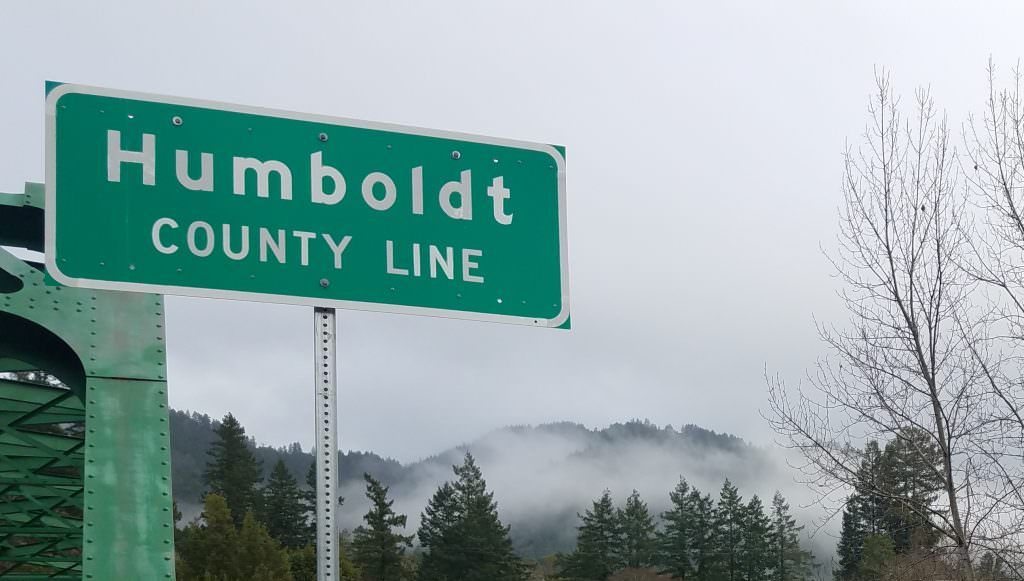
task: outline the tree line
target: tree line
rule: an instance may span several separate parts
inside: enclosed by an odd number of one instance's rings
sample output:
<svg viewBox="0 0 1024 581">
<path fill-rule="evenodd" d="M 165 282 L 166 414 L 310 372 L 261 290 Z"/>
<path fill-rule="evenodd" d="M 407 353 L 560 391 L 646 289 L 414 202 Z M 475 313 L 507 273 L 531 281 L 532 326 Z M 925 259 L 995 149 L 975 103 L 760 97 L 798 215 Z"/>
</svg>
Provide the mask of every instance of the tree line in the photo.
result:
<svg viewBox="0 0 1024 581">
<path fill-rule="evenodd" d="M 636 490 L 627 499 L 623 508 L 615 508 L 610 493 L 606 490 L 581 517 L 576 550 L 559 560 L 559 578 L 568 581 L 605 581 L 622 570 L 654 572 L 672 579 L 700 581 L 800 581 L 812 578 L 814 562 L 812 555 L 800 547 L 799 538 L 800 527 L 790 513 L 790 508 L 781 493 L 775 492 L 771 507 L 767 509 L 756 494 L 744 503 L 736 487 L 726 479 L 717 502 L 682 479 L 670 493 L 671 509 L 661 514 L 661 529 Z"/>
<path fill-rule="evenodd" d="M 181 581 L 310 581 L 316 578 L 315 527 L 315 460 L 307 472 L 305 489 L 300 488 L 282 460 L 275 464 L 265 484 L 262 480 L 262 467 L 249 448 L 243 426 L 229 413 L 216 429 L 203 479 L 207 487 L 202 517 L 178 530 L 176 540 L 177 578 Z M 454 467 L 454 479 L 441 485 L 425 508 L 417 535 L 404 535 L 407 517 L 393 510 L 388 488 L 368 473 L 364 475 L 370 507 L 361 525 L 338 539 L 337 563 L 342 581 L 408 581 L 421 579 L 435 581 L 523 581 L 528 575 L 528 567 L 513 553 L 508 526 L 503 525 L 497 515 L 497 505 L 474 458 L 467 453 L 461 466 Z M 418 556 L 406 552 L 418 536 L 420 550 Z"/>
<path fill-rule="evenodd" d="M 336 563 L 343 581 L 524 581 L 528 579 L 557 579 L 567 581 L 604 581 L 625 570 L 665 578 L 705 581 L 789 581 L 809 578 L 812 557 L 800 548 L 797 527 L 780 493 L 767 512 L 757 495 L 744 504 L 736 488 L 727 480 L 717 503 L 682 480 L 670 494 L 672 508 L 661 515 L 661 527 L 635 490 L 622 509 L 616 509 L 607 491 L 581 517 L 575 551 L 547 559 L 548 568 L 524 561 L 513 550 L 509 527 L 499 519 L 496 500 L 472 454 L 467 453 L 449 481 L 441 484 L 427 502 L 416 534 L 407 534 L 407 515 L 395 513 L 389 487 L 367 473 L 364 477 L 370 507 L 359 527 L 339 535 Z M 266 478 L 239 421 L 229 413 L 216 428 L 204 475 L 206 491 L 202 516 L 176 530 L 177 576 L 180 581 L 311 581 L 316 578 L 315 523 L 315 460 L 306 474 L 306 487 L 301 487 L 280 459 Z"/>
</svg>

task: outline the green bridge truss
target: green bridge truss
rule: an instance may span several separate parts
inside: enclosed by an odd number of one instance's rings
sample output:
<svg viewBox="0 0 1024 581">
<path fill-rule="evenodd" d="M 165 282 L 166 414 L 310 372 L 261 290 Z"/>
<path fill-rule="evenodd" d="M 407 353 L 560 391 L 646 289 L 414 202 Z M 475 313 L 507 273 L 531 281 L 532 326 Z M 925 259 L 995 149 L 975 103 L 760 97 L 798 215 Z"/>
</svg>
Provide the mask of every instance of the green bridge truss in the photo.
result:
<svg viewBox="0 0 1024 581">
<path fill-rule="evenodd" d="M 0 445 L 0 580 L 93 579 L 108 581 L 149 581 L 175 578 L 163 302 L 159 295 L 86 290 L 59 286 L 47 277 L 42 267 L 0 248 L 0 373 Z M 0 194 L 0 246 L 43 251 L 43 186 L 27 183 L 23 194 Z"/>
</svg>

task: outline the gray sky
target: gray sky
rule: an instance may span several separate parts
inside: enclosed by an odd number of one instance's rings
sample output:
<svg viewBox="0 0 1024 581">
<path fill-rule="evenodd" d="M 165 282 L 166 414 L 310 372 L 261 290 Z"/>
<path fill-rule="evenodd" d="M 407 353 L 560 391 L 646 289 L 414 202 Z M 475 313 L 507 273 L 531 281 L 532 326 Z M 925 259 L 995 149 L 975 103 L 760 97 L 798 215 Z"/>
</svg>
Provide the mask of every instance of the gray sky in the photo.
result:
<svg viewBox="0 0 1024 581">
<path fill-rule="evenodd" d="M 676 425 L 692 423 L 759 441 L 771 436 L 758 411 L 765 407 L 764 366 L 795 380 L 821 352 L 812 320 L 843 320 L 822 251 L 834 238 L 844 142 L 856 142 L 865 124 L 875 65 L 889 68 L 907 103 L 915 86 L 928 84 L 955 126 L 982 106 L 989 55 L 1006 71 L 1024 54 L 1024 6 L 1017 2 L 757 1 L 736 2 L 564 1 L 257 2 L 253 1 L 70 2 L 40 1 L 0 4 L 0 191 L 19 191 L 23 181 L 43 181 L 43 81 L 49 79 L 566 145 L 572 321 L 570 332 L 448 320 L 340 311 L 340 445 L 412 461 L 504 425 L 572 419 L 594 427 L 635 417 Z M 312 441 L 311 308 L 181 298 L 168 298 L 170 404 L 219 416 L 230 410 L 263 442 Z"/>
</svg>

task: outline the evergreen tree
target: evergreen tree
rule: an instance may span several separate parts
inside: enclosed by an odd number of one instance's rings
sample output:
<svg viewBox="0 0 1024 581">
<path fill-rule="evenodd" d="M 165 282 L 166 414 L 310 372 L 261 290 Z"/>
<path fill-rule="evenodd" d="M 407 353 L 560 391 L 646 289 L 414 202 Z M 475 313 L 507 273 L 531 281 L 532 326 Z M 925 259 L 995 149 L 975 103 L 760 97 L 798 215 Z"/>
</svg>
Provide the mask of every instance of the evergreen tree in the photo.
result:
<svg viewBox="0 0 1024 581">
<path fill-rule="evenodd" d="M 497 506 L 471 454 L 467 453 L 463 465 L 453 467 L 457 479 L 447 490 L 443 485 L 435 494 L 423 518 L 425 527 L 421 528 L 420 543 L 431 552 L 425 555 L 419 578 L 428 581 L 519 581 L 526 578 L 527 570 L 513 551 L 508 527 L 502 524 L 497 515 Z"/>
<path fill-rule="evenodd" d="M 293 581 L 289 568 L 288 554 L 280 546 L 255 519 L 251 512 L 244 515 L 241 529 L 236 529 L 226 501 L 219 495 L 212 493 L 205 498 L 203 522 L 190 524 L 183 532 L 182 541 L 177 547 L 178 559 L 177 567 L 179 581 L 232 581 L 243 579 L 250 581 Z"/>
<path fill-rule="evenodd" d="M 674 490 L 669 493 L 672 507 L 661 515 L 664 525 L 664 530 L 658 534 L 659 564 L 659 572 L 684 581 L 691 579 L 695 575 L 694 558 L 694 536 L 701 533 L 696 528 L 693 501 L 689 484 L 681 477 Z"/>
<path fill-rule="evenodd" d="M 871 440 L 865 445 L 857 472 L 853 493 L 847 499 L 837 551 L 839 562 L 839 570 L 835 573 L 840 580 L 852 580 L 857 578 L 860 574 L 865 539 L 871 535 L 881 535 L 888 534 L 890 521 L 889 514 L 891 503 L 882 493 L 887 487 L 887 472 L 881 448 L 876 440 Z"/>
<path fill-rule="evenodd" d="M 307 545 L 300 548 L 288 550 L 289 569 L 293 577 L 293 581 L 316 581 L 316 573 L 317 561 L 315 553 L 315 548 L 311 545 Z"/>
<path fill-rule="evenodd" d="M 578 528 L 577 546 L 573 553 L 559 560 L 559 577 L 572 581 L 604 581 L 624 565 L 620 555 L 622 540 L 620 525 L 609 491 L 606 490 L 599 499 L 593 502 L 592 508 L 580 516 L 582 523 Z"/>
<path fill-rule="evenodd" d="M 393 529 L 400 529 L 406 526 L 406 516 L 397 514 L 391 509 L 394 501 L 388 499 L 388 488 L 368 474 L 363 474 L 367 484 L 366 494 L 371 503 L 370 511 L 363 517 L 367 525 L 355 528 L 353 539 L 353 561 L 361 569 L 364 581 L 401 581 L 403 569 L 403 556 L 406 547 L 411 546 L 412 537 L 396 534 Z"/>
<path fill-rule="evenodd" d="M 813 561 L 813 556 L 808 552 L 803 550 L 799 543 L 799 532 L 804 528 L 797 525 L 795 520 L 790 514 L 790 507 L 780 492 L 776 492 L 773 498 L 771 516 L 771 530 L 770 534 L 772 569 L 771 581 L 801 581 L 810 578 Z"/>
<path fill-rule="evenodd" d="M 243 519 L 242 525 L 238 533 L 238 545 L 236 554 L 238 558 L 240 574 L 238 578 L 250 581 L 293 581 L 289 568 L 289 560 L 287 551 L 283 550 L 279 542 L 270 536 L 265 526 L 256 521 L 251 511 L 247 512 Z"/>
<path fill-rule="evenodd" d="M 882 581 L 896 556 L 894 540 L 889 536 L 884 534 L 872 534 L 865 539 L 863 553 L 859 568 L 859 578 L 863 581 Z"/>
<path fill-rule="evenodd" d="M 638 491 L 634 489 L 626 501 L 625 508 L 619 511 L 617 515 L 622 539 L 621 560 L 625 567 L 634 568 L 645 568 L 654 565 L 656 549 L 655 524 L 646 504 L 640 497 Z"/>
<path fill-rule="evenodd" d="M 772 524 L 771 520 L 765 513 L 764 505 L 758 496 L 754 495 L 745 507 L 745 525 L 742 536 L 744 577 L 746 581 L 767 581 L 772 564 L 771 540 Z"/>
<path fill-rule="evenodd" d="M 886 445 L 882 457 L 882 476 L 888 496 L 886 504 L 887 508 L 883 517 L 886 532 L 893 539 L 895 554 L 900 554 L 919 548 L 931 548 L 937 541 L 936 530 L 927 515 L 929 508 L 937 499 L 937 493 L 942 487 L 939 469 L 942 461 L 940 451 L 928 433 L 918 428 L 909 428 L 900 432 L 897 437 Z"/>
<path fill-rule="evenodd" d="M 710 495 L 701 495 L 698 490 L 693 489 L 690 494 L 690 505 L 693 510 L 694 533 L 691 538 L 693 571 L 693 580 L 698 581 L 713 581 L 719 568 L 719 555 L 718 548 L 721 542 L 719 532 L 716 527 L 716 507 Z"/>
<path fill-rule="evenodd" d="M 189 524 L 182 532 L 181 541 L 176 546 L 178 561 L 176 566 L 179 581 L 202 581 L 206 579 L 227 580 L 241 578 L 237 554 L 238 539 L 229 508 L 224 498 L 214 493 L 209 493 L 205 498 L 202 522 Z"/>
<path fill-rule="evenodd" d="M 841 530 L 839 543 L 837 549 L 837 554 L 839 561 L 839 568 L 836 573 L 837 579 L 844 581 L 852 581 L 858 573 L 864 545 L 864 540 L 867 536 L 864 530 L 855 497 L 851 496 L 843 513 Z"/>
<path fill-rule="evenodd" d="M 938 530 L 927 515 L 941 488 L 941 475 L 937 468 L 941 463 L 941 455 L 928 433 L 915 428 L 909 428 L 902 431 L 881 450 L 877 441 L 869 441 L 864 448 L 853 494 L 848 498 L 838 548 L 839 565 L 838 578 L 848 580 L 862 575 L 866 541 L 870 536 L 884 536 L 890 538 L 894 554 L 899 555 L 920 549 L 930 550 L 938 540 Z M 876 555 L 882 541 L 874 540 Z"/>
<path fill-rule="evenodd" d="M 746 526 L 745 507 L 742 503 L 736 487 L 727 479 L 722 488 L 716 514 L 715 527 L 719 536 L 719 565 L 718 578 L 724 581 L 742 581 L 744 572 L 743 567 L 744 554 L 743 535 Z"/>
<path fill-rule="evenodd" d="M 211 492 L 224 498 L 237 526 L 241 524 L 245 513 L 258 508 L 259 496 L 257 486 L 261 479 L 262 469 L 249 448 L 244 429 L 232 414 L 228 413 L 214 431 L 217 437 L 208 452 L 209 458 L 204 476 L 204 480 Z"/>
<path fill-rule="evenodd" d="M 502 524 L 497 513 L 497 505 L 493 498 L 493 493 L 487 491 L 485 481 L 472 455 L 467 452 L 463 465 L 454 468 L 457 479 L 454 485 L 461 510 L 460 526 L 465 543 L 462 552 L 467 565 L 459 578 L 465 581 L 517 581 L 527 578 L 526 568 L 513 551 L 509 527 Z"/>
<path fill-rule="evenodd" d="M 423 581 L 455 581 L 455 578 L 448 578 L 449 573 L 456 569 L 457 551 L 462 539 L 458 539 L 460 531 L 459 527 L 460 511 L 455 489 L 450 482 L 445 482 L 437 489 L 425 508 L 421 518 L 421 525 L 417 534 L 421 546 L 429 551 L 424 557 L 419 568 L 419 579 Z"/>
<path fill-rule="evenodd" d="M 283 460 L 279 459 L 272 470 L 263 493 L 263 514 L 261 520 L 265 524 L 270 535 L 286 547 L 293 548 L 300 547 L 308 543 L 307 525 L 303 500 L 295 479 L 287 468 Z"/>
<path fill-rule="evenodd" d="M 856 501 L 859 506 L 858 512 L 862 522 L 864 530 L 867 535 L 883 534 L 887 533 L 886 518 L 890 504 L 883 494 L 886 486 L 882 452 L 877 441 L 873 440 L 866 444 L 857 476 L 857 484 L 855 488 Z"/>
</svg>

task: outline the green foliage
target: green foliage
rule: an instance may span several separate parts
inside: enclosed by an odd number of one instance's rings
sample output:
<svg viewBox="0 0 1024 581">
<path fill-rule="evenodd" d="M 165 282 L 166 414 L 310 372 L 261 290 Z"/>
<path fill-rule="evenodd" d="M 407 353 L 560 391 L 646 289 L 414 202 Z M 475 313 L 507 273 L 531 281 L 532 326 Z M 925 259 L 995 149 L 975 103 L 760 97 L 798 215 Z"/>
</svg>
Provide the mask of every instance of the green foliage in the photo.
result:
<svg viewBox="0 0 1024 581">
<path fill-rule="evenodd" d="M 618 512 L 619 529 L 622 537 L 621 560 L 626 567 L 638 569 L 652 566 L 655 561 L 657 545 L 655 534 L 655 524 L 646 504 L 640 497 L 638 492 L 634 489 L 626 502 L 625 508 Z"/>
<path fill-rule="evenodd" d="M 744 518 L 744 528 L 742 534 L 742 545 L 741 568 L 743 572 L 745 581 L 766 581 L 770 578 L 769 574 L 773 564 L 772 553 L 772 522 L 769 516 L 765 514 L 765 508 L 759 497 L 755 494 L 745 507 Z"/>
<path fill-rule="evenodd" d="M 674 490 L 669 493 L 672 508 L 661 515 L 664 526 L 657 536 L 659 553 L 658 558 L 660 565 L 659 572 L 681 579 L 689 579 L 695 571 L 693 554 L 696 542 L 695 536 L 701 533 L 696 527 L 694 509 L 694 503 L 689 484 L 681 477 Z"/>
<path fill-rule="evenodd" d="M 247 512 L 243 519 L 242 525 L 238 533 L 238 544 L 236 554 L 239 561 L 240 579 L 255 581 L 292 581 L 292 577 L 289 571 L 289 560 L 287 552 L 281 548 L 280 543 L 270 536 L 265 526 L 256 521 L 251 512 Z"/>
<path fill-rule="evenodd" d="M 837 552 L 839 560 L 838 579 L 851 580 L 863 575 L 863 563 L 867 556 L 867 541 L 873 537 L 889 537 L 895 556 L 932 548 L 938 540 L 938 529 L 928 516 L 941 488 L 941 477 L 938 468 L 941 464 L 940 452 L 928 433 L 917 428 L 909 428 L 902 431 L 882 449 L 876 440 L 868 442 L 863 452 L 854 492 L 847 500 Z M 880 540 L 876 539 L 872 541 L 876 559 Z"/>
<path fill-rule="evenodd" d="M 574 552 L 559 560 L 559 577 L 572 581 L 604 581 L 624 565 L 621 558 L 622 538 L 620 520 L 617 516 L 609 491 L 605 490 L 601 497 L 593 503 L 592 508 L 581 515 L 582 523 L 578 528 L 577 546 Z"/>
<path fill-rule="evenodd" d="M 809 577 L 811 555 L 799 547 L 799 531 L 783 499 L 777 494 L 769 515 L 756 495 L 744 504 L 736 487 L 726 480 L 719 504 L 681 480 L 669 494 L 671 508 L 663 514 L 664 530 L 658 534 L 650 511 L 635 489 L 618 511 L 607 492 L 581 517 L 575 550 L 534 568 L 533 579 L 560 577 L 577 581 L 675 578 L 696 581 L 801 581 Z M 407 556 L 411 538 L 400 534 L 407 518 L 394 512 L 386 480 L 363 474 L 371 507 L 351 542 L 342 534 L 336 558 L 341 581 L 523 581 L 528 571 L 512 549 L 508 527 L 499 520 L 496 504 L 473 457 L 467 453 L 461 466 L 453 466 L 455 478 L 437 489 L 424 510 L 418 536 L 423 550 Z M 251 498 L 247 505 L 259 508 L 259 522 L 247 510 L 239 522 L 224 495 L 210 494 L 204 518 L 184 528 L 178 540 L 179 579 L 216 581 L 288 579 L 311 581 L 315 579 L 314 517 L 316 464 L 299 462 L 299 470 L 306 470 L 306 486 L 300 489 L 294 478 L 296 460 L 305 457 L 296 444 L 276 457 L 259 502 Z M 231 414 L 214 427 L 207 481 L 245 505 L 246 491 L 258 491 L 259 463 L 253 443 Z M 633 422 L 608 428 L 615 438 L 670 438 L 677 432 Z M 875 470 L 876 478 L 890 478 L 881 470 L 884 454 L 876 447 L 875 460 L 865 463 L 865 470 Z M 901 474 L 909 499 L 925 488 L 909 474 Z M 896 520 L 891 512 L 875 512 L 879 528 Z M 899 449 L 887 451 L 889 458 L 899 458 Z M 550 534 L 543 527 L 538 535 Z"/>
<path fill-rule="evenodd" d="M 417 535 L 422 546 L 429 551 L 421 561 L 419 569 L 419 580 L 424 581 L 447 581 L 448 572 L 456 569 L 458 556 L 455 552 L 459 544 L 459 508 L 454 487 L 449 482 L 445 482 L 437 489 L 425 508 L 421 518 L 421 525 Z"/>
<path fill-rule="evenodd" d="M 862 559 L 859 565 L 859 578 L 863 581 L 881 581 L 890 565 L 896 558 L 895 543 L 890 536 L 882 534 L 872 534 L 865 539 Z"/>
<path fill-rule="evenodd" d="M 199 581 L 207 578 L 228 580 L 237 579 L 240 573 L 236 556 L 238 542 L 237 535 L 225 498 L 214 493 L 207 495 L 204 505 L 203 518 L 204 523 L 192 523 L 186 527 L 176 548 L 178 559 L 176 568 L 178 581 Z"/>
<path fill-rule="evenodd" d="M 230 412 L 215 429 L 216 438 L 208 452 L 210 458 L 204 475 L 204 479 L 210 491 L 224 498 L 230 511 L 234 516 L 235 525 L 240 525 L 246 512 L 258 510 L 260 496 L 257 487 L 262 478 L 261 467 L 248 447 L 244 429 Z"/>
<path fill-rule="evenodd" d="M 284 546 L 290 548 L 297 548 L 309 543 L 308 529 L 302 497 L 295 479 L 288 470 L 283 460 L 279 459 L 273 468 L 263 491 L 262 520 L 271 536 L 276 539 Z"/>
<path fill-rule="evenodd" d="M 877 441 L 871 440 L 865 447 L 857 477 L 857 483 L 854 502 L 859 506 L 857 511 L 863 523 L 862 527 L 867 535 L 882 534 L 885 529 L 885 514 L 889 505 L 883 494 L 885 489 L 884 474 L 882 463 L 882 453 Z"/>
<path fill-rule="evenodd" d="M 453 467 L 456 479 L 452 485 L 447 483 L 438 489 L 424 513 L 419 537 L 421 544 L 428 552 L 421 563 L 419 578 L 424 581 L 519 581 L 526 578 L 526 568 L 513 551 L 508 528 L 499 520 L 493 494 L 487 491 L 485 481 L 471 454 L 467 453 L 462 465 Z"/>
<path fill-rule="evenodd" d="M 288 549 L 287 554 L 289 565 L 289 569 L 292 575 L 294 581 L 316 581 L 316 567 L 317 563 L 315 549 L 311 544 L 303 547 Z"/>
<path fill-rule="evenodd" d="M 940 451 L 929 434 L 918 428 L 909 428 L 900 432 L 897 437 L 886 445 L 881 461 L 884 485 L 887 495 L 886 510 L 883 517 L 885 531 L 893 538 L 895 553 L 900 554 L 919 548 L 931 548 L 937 541 L 936 529 L 925 515 L 936 500 L 938 491 L 942 488 L 939 467 L 942 461 Z"/>
<path fill-rule="evenodd" d="M 802 549 L 799 542 L 799 534 L 803 527 L 797 525 L 795 520 L 790 513 L 790 507 L 781 493 L 777 491 L 773 498 L 771 511 L 769 536 L 771 567 L 771 574 L 768 578 L 774 581 L 802 581 L 811 578 L 812 573 L 813 559 L 811 553 Z"/>
<path fill-rule="evenodd" d="M 722 488 L 716 513 L 715 527 L 718 533 L 717 538 L 719 545 L 718 579 L 729 581 L 737 581 L 743 578 L 743 535 L 746 524 L 745 519 L 745 509 L 737 489 L 727 478 Z"/>
<path fill-rule="evenodd" d="M 246 513 L 240 529 L 236 529 L 227 503 L 223 497 L 212 493 L 206 497 L 202 523 L 192 523 L 184 530 L 178 546 L 177 577 L 179 581 L 234 581 L 240 579 L 255 581 L 292 581 L 287 553 L 281 549 L 279 543 L 270 537 L 265 528 L 257 522 L 251 513 Z"/>
<path fill-rule="evenodd" d="M 353 552 L 353 548 L 350 540 L 347 534 L 343 532 L 339 536 L 337 549 L 338 563 L 339 581 L 361 581 L 362 577 L 361 571 L 353 561 L 350 556 Z M 412 579 L 407 576 L 406 579 Z"/>
<path fill-rule="evenodd" d="M 371 502 L 371 507 L 364 517 L 367 526 L 357 526 L 353 536 L 353 561 L 361 569 L 363 581 L 401 581 L 403 572 L 403 558 L 406 547 L 411 546 L 412 536 L 405 536 L 395 533 L 393 529 L 403 529 L 406 525 L 407 516 L 396 514 L 392 508 L 394 501 L 388 499 L 388 488 L 368 474 L 363 474 L 367 484 L 366 495 Z"/>
<path fill-rule="evenodd" d="M 837 552 L 839 568 L 836 572 L 836 578 L 845 581 L 852 580 L 856 577 L 862 557 L 864 540 L 867 535 L 863 528 L 862 519 L 859 513 L 859 505 L 855 502 L 848 502 L 842 517 L 842 525 Z"/>
<path fill-rule="evenodd" d="M 690 505 L 693 510 L 694 535 L 691 537 L 692 561 L 694 565 L 694 580 L 706 581 L 714 579 L 720 554 L 718 548 L 720 541 L 720 534 L 716 527 L 716 513 L 714 503 L 709 495 L 703 495 L 696 488 L 690 492 Z"/>
</svg>

